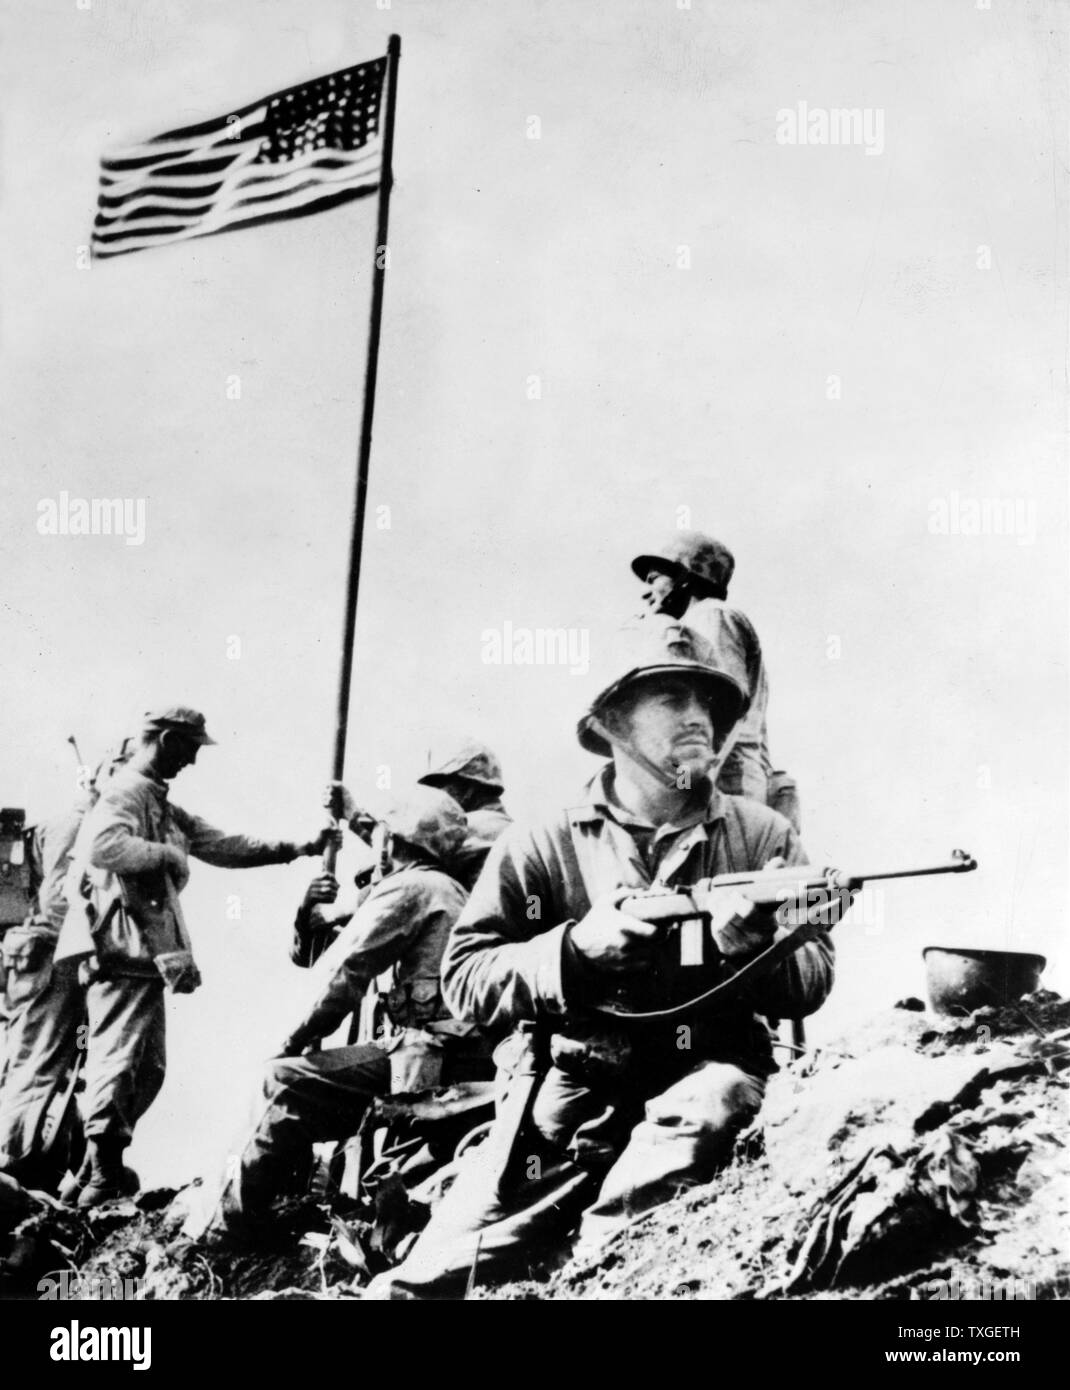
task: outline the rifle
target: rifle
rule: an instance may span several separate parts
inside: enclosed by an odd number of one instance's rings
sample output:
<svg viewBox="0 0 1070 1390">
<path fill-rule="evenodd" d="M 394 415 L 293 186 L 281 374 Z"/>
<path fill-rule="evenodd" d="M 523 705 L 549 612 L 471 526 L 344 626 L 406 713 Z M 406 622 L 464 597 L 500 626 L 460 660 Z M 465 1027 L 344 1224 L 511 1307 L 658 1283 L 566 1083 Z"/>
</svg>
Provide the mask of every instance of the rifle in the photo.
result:
<svg viewBox="0 0 1070 1390">
<path fill-rule="evenodd" d="M 619 904 L 619 910 L 662 927 L 667 944 L 671 946 L 666 963 L 671 974 L 694 967 L 717 968 L 724 977 L 719 983 L 683 1003 L 660 1009 L 642 1011 L 611 1004 L 589 1006 L 596 1012 L 618 1018 L 640 1021 L 664 1020 L 680 1016 L 729 993 L 737 994 L 743 986 L 765 975 L 789 955 L 839 921 L 864 883 L 882 880 L 970 872 L 978 866 L 967 852 L 954 849 L 948 859 L 935 864 L 861 873 L 797 866 L 718 875 L 675 890 L 657 887 L 634 894 Z M 777 924 L 791 929 L 735 970 L 720 954 L 712 930 L 718 897 L 730 893 L 750 900 L 759 912 L 774 914 Z"/>
</svg>

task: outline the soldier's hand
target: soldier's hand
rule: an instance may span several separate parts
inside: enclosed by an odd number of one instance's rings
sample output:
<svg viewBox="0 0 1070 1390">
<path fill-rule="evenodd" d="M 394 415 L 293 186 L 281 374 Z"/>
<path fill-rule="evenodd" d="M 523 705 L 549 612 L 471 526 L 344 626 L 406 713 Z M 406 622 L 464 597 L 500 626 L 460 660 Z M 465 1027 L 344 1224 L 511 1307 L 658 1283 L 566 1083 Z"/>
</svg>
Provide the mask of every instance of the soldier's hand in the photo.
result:
<svg viewBox="0 0 1070 1390">
<path fill-rule="evenodd" d="M 333 874 L 325 873 L 319 875 L 311 881 L 306 892 L 304 901 L 305 905 L 310 907 L 317 904 L 334 902 L 337 897 L 339 889 L 339 883 Z"/>
<path fill-rule="evenodd" d="M 184 883 L 188 877 L 188 862 L 184 849 L 172 842 L 167 842 L 162 846 L 163 852 L 163 869 L 174 880 Z"/>
<path fill-rule="evenodd" d="M 711 931 L 722 955 L 730 959 L 748 957 L 756 954 L 771 944 L 777 929 L 775 914 L 760 909 L 742 893 L 726 890 L 718 893 L 711 910 Z"/>
<path fill-rule="evenodd" d="M 808 923 L 819 925 L 828 929 L 838 924 L 850 908 L 863 885 L 852 881 L 843 882 L 838 871 L 833 868 L 825 868 L 827 890 L 823 899 L 818 901 L 809 900 L 805 916 Z"/>
<path fill-rule="evenodd" d="M 323 804 L 336 820 L 343 820 L 347 822 L 356 814 L 357 808 L 354 799 L 342 782 L 338 781 L 333 781 L 328 784 L 324 793 Z"/>
<path fill-rule="evenodd" d="M 634 888 L 621 888 L 599 898 L 586 915 L 571 928 L 570 939 L 575 949 L 594 967 L 612 973 L 628 973 L 641 969 L 652 961 L 660 930 L 657 924 L 647 922 L 619 910 L 619 904 L 635 892 Z"/>
<path fill-rule="evenodd" d="M 323 828 L 315 839 L 306 843 L 300 850 L 303 855 L 314 856 L 322 854 L 330 844 L 338 851 L 342 844 L 342 833 L 340 829 L 332 825 Z"/>
</svg>

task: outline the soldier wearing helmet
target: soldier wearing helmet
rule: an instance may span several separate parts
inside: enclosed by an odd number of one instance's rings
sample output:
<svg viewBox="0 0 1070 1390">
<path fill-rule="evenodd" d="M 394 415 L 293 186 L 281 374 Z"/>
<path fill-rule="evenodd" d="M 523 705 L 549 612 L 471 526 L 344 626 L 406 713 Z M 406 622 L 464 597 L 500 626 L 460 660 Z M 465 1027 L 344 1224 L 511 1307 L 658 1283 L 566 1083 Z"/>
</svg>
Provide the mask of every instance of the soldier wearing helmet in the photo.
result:
<svg viewBox="0 0 1070 1390">
<path fill-rule="evenodd" d="M 832 945 L 824 931 L 739 992 L 685 1018 L 608 1019 L 596 1010 L 631 992 L 653 990 L 667 1009 L 723 977 L 720 962 L 700 963 L 684 986 L 670 965 L 659 929 L 620 906 L 639 889 L 684 886 L 709 876 L 805 862 L 805 854 L 789 821 L 756 800 L 721 793 L 712 782 L 719 752 L 747 703 L 744 691 L 701 634 L 680 622 L 657 614 L 628 628 L 607 658 L 612 669 L 597 678 L 577 730 L 582 746 L 608 759 L 577 801 L 545 823 L 509 829 L 495 845 L 443 956 L 443 994 L 456 1015 L 498 1032 L 517 1029 L 496 1054 L 503 1091 L 495 1131 L 472 1154 L 402 1265 L 372 1283 L 368 1298 L 456 1297 L 475 1263 L 480 1284 L 517 1276 L 549 1250 L 558 1255 L 578 1224 L 580 1244 L 592 1253 L 625 1224 L 687 1186 L 708 1181 L 760 1106 L 766 1078 L 775 1067 L 765 1017 L 798 1018 L 819 1008 L 832 984 Z M 778 929 L 774 918 L 737 899 L 711 925 L 723 960 L 732 972 L 766 948 Z"/>
<path fill-rule="evenodd" d="M 649 611 L 681 619 L 702 632 L 711 641 L 719 663 L 734 674 L 749 696 L 748 710 L 738 725 L 732 743 L 726 747 L 716 784 L 727 793 L 747 796 L 780 809 L 799 830 L 799 805 L 794 781 L 783 772 L 773 770 L 769 753 L 767 723 L 768 683 L 759 637 L 746 615 L 727 604 L 728 587 L 735 569 L 735 558 L 725 545 L 700 531 L 680 529 L 673 531 L 655 552 L 638 555 L 632 562 L 632 570 L 646 587 L 642 596 Z"/>
<path fill-rule="evenodd" d="M 444 754 L 433 752 L 429 760 L 430 770 L 419 779 L 420 784 L 441 789 L 452 795 L 465 811 L 467 818 L 466 838 L 457 862 L 459 876 L 469 891 L 474 884 L 492 845 L 512 821 L 501 802 L 504 789 L 501 766 L 497 757 L 486 745 L 469 739 Z"/>
<path fill-rule="evenodd" d="M 418 779 L 419 784 L 444 790 L 462 807 L 467 817 L 467 831 L 464 845 L 455 862 L 456 876 L 468 890 L 474 885 L 491 846 L 512 820 L 501 802 L 504 786 L 500 761 L 489 747 L 476 741 L 467 739 L 447 748 L 434 750 L 429 755 L 429 771 Z M 370 843 L 377 822 L 372 815 L 358 808 L 352 796 L 341 783 L 331 783 L 324 801 L 361 838 Z M 313 888 L 318 894 L 322 891 L 314 884 Z M 299 959 L 296 947 L 293 959 Z"/>
<path fill-rule="evenodd" d="M 489 1056 L 479 1027 L 452 1019 L 441 992 L 440 963 L 446 940 L 466 900 L 466 892 L 453 875 L 466 835 L 465 813 L 449 794 L 418 785 L 384 817 L 386 871 L 308 974 L 308 994 L 265 1077 L 252 1120 L 234 1151 L 238 1157 L 206 1209 L 190 1216 L 185 1234 L 238 1241 L 251 1237 L 296 1166 L 309 1162 L 314 1142 L 345 1139 L 354 1133 L 370 1101 L 393 1090 L 410 1090 L 488 1077 Z M 374 982 L 388 1019 L 385 1033 L 369 1043 L 319 1050 L 319 1043 L 355 1012 Z"/>
</svg>

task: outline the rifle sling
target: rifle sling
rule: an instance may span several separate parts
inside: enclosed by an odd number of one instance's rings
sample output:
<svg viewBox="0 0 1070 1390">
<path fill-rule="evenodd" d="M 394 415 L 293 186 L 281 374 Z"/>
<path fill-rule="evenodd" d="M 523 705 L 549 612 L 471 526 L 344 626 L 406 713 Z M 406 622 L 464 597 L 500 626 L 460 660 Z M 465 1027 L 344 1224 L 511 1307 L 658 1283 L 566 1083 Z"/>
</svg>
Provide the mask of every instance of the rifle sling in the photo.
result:
<svg viewBox="0 0 1070 1390">
<path fill-rule="evenodd" d="M 714 1001 L 737 996 L 750 984 L 766 976 L 791 954 L 826 930 L 821 924 L 803 923 L 778 941 L 774 942 L 758 955 L 734 972 L 730 977 L 690 1000 L 663 1010 L 635 1012 L 608 1005 L 587 1005 L 589 1009 L 600 1014 L 624 1020 L 643 1022 L 662 1021 L 683 1016 Z"/>
</svg>

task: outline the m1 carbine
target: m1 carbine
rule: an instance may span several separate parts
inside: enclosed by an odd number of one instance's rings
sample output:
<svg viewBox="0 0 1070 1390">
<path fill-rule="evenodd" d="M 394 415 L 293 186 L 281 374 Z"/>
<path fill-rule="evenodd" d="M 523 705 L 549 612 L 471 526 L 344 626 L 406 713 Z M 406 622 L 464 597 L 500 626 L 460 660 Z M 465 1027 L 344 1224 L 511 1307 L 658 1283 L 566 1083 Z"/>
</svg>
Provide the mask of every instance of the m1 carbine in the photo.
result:
<svg viewBox="0 0 1070 1390">
<path fill-rule="evenodd" d="M 674 997 L 690 969 L 702 969 L 705 979 L 713 969 L 721 976 L 716 984 L 683 1002 L 656 1009 L 636 1009 L 628 1006 L 635 993 L 629 985 L 624 986 L 618 1003 L 592 1004 L 594 1011 L 619 1018 L 651 1021 L 679 1017 L 724 996 L 736 995 L 821 932 L 835 925 L 849 908 L 854 896 L 865 883 L 882 880 L 970 872 L 978 865 L 965 851 L 954 850 L 946 861 L 928 865 L 860 873 L 797 865 L 751 872 L 722 874 L 682 887 L 657 887 L 639 891 L 618 904 L 619 910 L 664 928 L 666 948 L 660 973 L 670 979 Z M 713 929 L 714 920 L 724 916 L 724 904 L 727 897 L 748 899 L 757 912 L 774 917 L 776 925 L 788 929 L 771 937 L 770 945 L 737 968 L 719 952 Z"/>
</svg>

